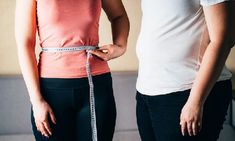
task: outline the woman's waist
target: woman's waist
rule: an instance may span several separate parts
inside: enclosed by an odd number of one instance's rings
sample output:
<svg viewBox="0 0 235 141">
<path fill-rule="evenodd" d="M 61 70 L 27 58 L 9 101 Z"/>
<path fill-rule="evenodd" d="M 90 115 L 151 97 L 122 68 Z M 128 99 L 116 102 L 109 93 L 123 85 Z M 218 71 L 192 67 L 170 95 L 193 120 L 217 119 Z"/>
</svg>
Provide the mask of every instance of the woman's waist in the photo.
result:
<svg viewBox="0 0 235 141">
<path fill-rule="evenodd" d="M 86 65 L 87 57 L 86 51 L 76 51 L 74 52 L 50 52 L 46 53 L 42 52 L 40 55 L 39 63 L 38 65 L 41 78 L 42 77 L 48 77 L 53 78 L 51 77 L 60 78 L 79 78 L 86 77 L 87 75 Z M 107 61 L 102 60 L 96 56 L 92 56 L 89 58 L 89 62 L 91 69 L 92 74 L 100 74 L 111 71 L 110 70 Z"/>
</svg>

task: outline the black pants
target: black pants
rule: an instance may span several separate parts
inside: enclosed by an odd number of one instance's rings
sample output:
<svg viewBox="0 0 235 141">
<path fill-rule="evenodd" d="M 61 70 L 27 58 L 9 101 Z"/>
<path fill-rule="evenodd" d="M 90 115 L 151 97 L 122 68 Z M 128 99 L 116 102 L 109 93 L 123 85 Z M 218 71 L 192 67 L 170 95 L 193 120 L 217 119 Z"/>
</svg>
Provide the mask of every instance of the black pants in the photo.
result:
<svg viewBox="0 0 235 141">
<path fill-rule="evenodd" d="M 136 96 L 137 102 L 137 120 L 139 131 L 142 141 L 216 141 L 218 138 L 223 125 L 232 94 L 232 87 L 230 79 L 225 81 L 217 82 L 213 88 L 204 105 L 204 108 L 202 124 L 202 129 L 198 135 L 191 137 L 187 135 L 186 136 L 182 136 L 180 128 L 180 117 L 181 111 L 189 96 L 190 90 L 179 92 L 175 92 L 170 94 L 157 96 L 148 96 L 141 94 L 138 91 Z"/>
<path fill-rule="evenodd" d="M 89 92 L 88 78 L 63 79 L 57 78 L 40 78 L 41 87 L 41 91 L 43 96 L 48 103 L 52 108 L 55 115 L 57 124 L 53 125 L 50 121 L 53 132 L 53 135 L 49 138 L 44 137 L 36 128 L 34 120 L 33 111 L 31 115 L 32 128 L 36 141 L 91 141 L 92 137 L 90 117 Z M 116 109 L 112 86 L 112 82 L 111 73 L 95 76 L 93 77 L 95 98 L 96 114 L 97 121 L 98 141 L 112 141 L 115 126 L 116 116 Z"/>
</svg>

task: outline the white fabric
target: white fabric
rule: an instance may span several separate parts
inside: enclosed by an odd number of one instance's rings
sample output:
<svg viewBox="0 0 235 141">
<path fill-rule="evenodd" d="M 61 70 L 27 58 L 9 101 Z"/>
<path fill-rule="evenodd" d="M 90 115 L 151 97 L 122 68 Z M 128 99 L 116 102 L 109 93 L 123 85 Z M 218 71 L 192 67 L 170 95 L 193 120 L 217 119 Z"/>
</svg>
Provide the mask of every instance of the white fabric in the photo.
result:
<svg viewBox="0 0 235 141">
<path fill-rule="evenodd" d="M 235 1 L 233 0 L 200 0 L 200 4 L 204 6 L 207 6 L 216 4 L 227 1 Z"/>
<path fill-rule="evenodd" d="M 202 36 L 206 29 L 205 19 L 202 7 L 222 2 L 227 0 L 141 0 L 142 14 L 142 23 L 136 51 L 139 59 L 139 70 L 136 88 L 141 93 L 147 95 L 158 95 L 167 94 L 172 92 L 181 91 L 192 88 L 192 85 L 195 79 L 197 73 L 200 67 L 200 63 L 206 47 L 208 46 L 202 43 Z M 232 75 L 225 66 L 218 81 L 230 79 Z"/>
</svg>

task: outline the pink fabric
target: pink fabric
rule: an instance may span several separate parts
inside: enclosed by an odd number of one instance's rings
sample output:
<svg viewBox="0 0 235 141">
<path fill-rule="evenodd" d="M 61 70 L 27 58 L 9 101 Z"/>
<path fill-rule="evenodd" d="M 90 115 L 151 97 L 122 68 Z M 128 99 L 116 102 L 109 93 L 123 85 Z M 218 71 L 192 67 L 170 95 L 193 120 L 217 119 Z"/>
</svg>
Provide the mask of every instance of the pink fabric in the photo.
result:
<svg viewBox="0 0 235 141">
<path fill-rule="evenodd" d="M 41 47 L 67 47 L 83 45 L 92 45 L 97 46 L 99 42 L 98 30 L 99 26 L 99 21 L 101 10 L 101 0 L 37 0 L 37 21 L 39 37 Z M 86 55 L 85 51 L 80 52 L 74 52 L 52 53 L 40 53 L 39 68 L 40 76 L 43 77 L 68 78 L 80 78 L 86 76 L 86 70 L 85 65 L 86 59 Z M 108 72 L 110 71 L 107 62 L 103 61 L 96 57 L 92 57 L 90 63 L 91 61 L 91 66 L 92 74 L 96 75 Z"/>
</svg>

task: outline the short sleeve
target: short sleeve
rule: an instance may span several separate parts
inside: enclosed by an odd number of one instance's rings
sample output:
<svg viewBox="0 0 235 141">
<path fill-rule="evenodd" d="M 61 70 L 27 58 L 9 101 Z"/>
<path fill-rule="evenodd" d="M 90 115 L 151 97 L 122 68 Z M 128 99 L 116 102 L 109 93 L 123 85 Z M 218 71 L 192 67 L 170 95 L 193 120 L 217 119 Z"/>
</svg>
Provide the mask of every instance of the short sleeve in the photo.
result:
<svg viewBox="0 0 235 141">
<path fill-rule="evenodd" d="M 222 2 L 231 1 L 235 1 L 235 0 L 200 0 L 200 4 L 203 6 L 208 6 L 217 4 Z"/>
</svg>

